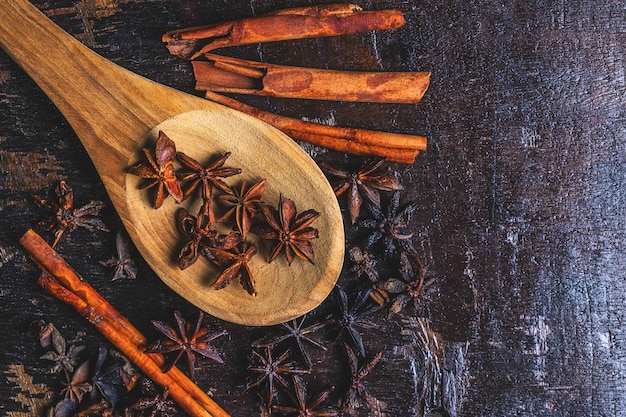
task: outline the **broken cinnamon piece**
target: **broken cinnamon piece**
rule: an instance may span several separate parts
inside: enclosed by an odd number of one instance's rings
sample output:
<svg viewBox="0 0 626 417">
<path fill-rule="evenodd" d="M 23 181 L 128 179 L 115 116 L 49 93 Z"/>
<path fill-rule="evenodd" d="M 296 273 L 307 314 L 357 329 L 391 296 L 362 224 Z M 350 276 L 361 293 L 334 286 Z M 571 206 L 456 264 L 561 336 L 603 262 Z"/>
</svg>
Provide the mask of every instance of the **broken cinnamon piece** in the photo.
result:
<svg viewBox="0 0 626 417">
<path fill-rule="evenodd" d="M 296 67 L 264 63 L 212 54 L 205 54 L 206 61 L 192 60 L 197 90 L 246 94 L 263 96 L 359 102 L 417 104 L 421 99 L 429 86 L 430 72 L 383 72 L 345 71 Z"/>
<path fill-rule="evenodd" d="M 250 115 L 272 125 L 295 139 L 343 152 L 365 156 L 377 156 L 382 157 L 392 162 L 411 164 L 420 151 L 426 150 L 427 142 L 426 137 L 359 129 L 329 126 L 287 117 L 260 110 L 231 98 L 207 90 L 205 97 L 210 100 Z"/>
<path fill-rule="evenodd" d="M 185 59 L 193 59 L 214 49 L 256 43 L 331 36 L 346 35 L 375 30 L 386 30 L 401 27 L 405 22 L 402 12 L 397 10 L 365 11 L 354 5 L 330 5 L 281 10 L 270 14 L 212 25 L 187 28 L 170 31 L 164 34 L 162 38 L 171 53 Z"/>
<path fill-rule="evenodd" d="M 62 294 L 67 294 L 59 290 L 58 286 L 77 297 L 78 301 L 72 299 L 72 305 L 76 307 L 76 303 L 83 303 L 100 318 L 109 322 L 105 329 L 117 339 L 122 338 L 124 344 L 135 346 L 140 350 L 147 345 L 147 340 L 134 326 L 91 286 L 86 282 L 34 231 L 29 230 L 20 238 L 20 242 L 31 258 L 44 272 L 40 278 L 40 282 L 53 287 L 53 295 Z M 228 417 L 229 415 L 192 381 L 177 368 L 174 367 L 166 374 L 186 392 L 186 396 L 194 400 L 214 417 Z M 148 358 L 158 366 L 159 372 L 166 359 L 160 354 L 146 354 Z M 61 300 L 67 302 L 73 297 L 68 296 Z M 144 373 L 152 379 L 152 374 Z M 54 282 L 50 283 L 52 277 Z"/>
</svg>

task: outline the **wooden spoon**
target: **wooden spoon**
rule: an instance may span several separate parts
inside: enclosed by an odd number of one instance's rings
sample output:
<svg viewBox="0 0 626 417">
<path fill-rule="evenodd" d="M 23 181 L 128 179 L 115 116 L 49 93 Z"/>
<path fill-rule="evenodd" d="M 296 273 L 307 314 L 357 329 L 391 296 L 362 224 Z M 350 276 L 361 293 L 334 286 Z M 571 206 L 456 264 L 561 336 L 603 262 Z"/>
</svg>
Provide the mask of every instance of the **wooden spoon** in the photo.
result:
<svg viewBox="0 0 626 417">
<path fill-rule="evenodd" d="M 295 142 L 276 129 L 256 119 L 214 103 L 161 85 L 134 74 L 100 57 L 54 24 L 26 0 L 3 0 L 0 9 L 0 45 L 36 82 L 66 117 L 90 156 L 117 211 L 134 243 L 151 267 L 168 286 L 199 308 L 222 319 L 246 325 L 271 325 L 298 317 L 319 305 L 332 290 L 342 267 L 344 252 L 344 237 L 342 217 L 333 190 L 316 164 Z M 289 266 L 283 257 L 267 264 L 268 249 L 261 241 L 259 253 L 251 262 L 258 295 L 252 297 L 236 282 L 224 289 L 216 291 L 209 288 L 219 272 L 203 259 L 181 272 L 174 260 L 183 240 L 174 217 L 180 207 L 170 197 L 159 210 L 154 210 L 146 190 L 137 190 L 138 178 L 126 173 L 126 168 L 137 159 L 142 146 L 155 141 L 158 130 L 164 131 L 176 144 L 177 149 L 202 162 L 210 159 L 216 154 L 231 150 L 232 154 L 226 165 L 243 168 L 243 173 L 227 180 L 255 182 L 267 178 L 265 202 L 276 207 L 280 193 L 294 201 L 299 211 L 314 209 L 322 214 L 313 224 L 319 231 L 319 238 L 313 241 L 316 265 L 297 259 Z M 192 205 L 188 209 L 194 215 L 198 206 Z"/>
</svg>

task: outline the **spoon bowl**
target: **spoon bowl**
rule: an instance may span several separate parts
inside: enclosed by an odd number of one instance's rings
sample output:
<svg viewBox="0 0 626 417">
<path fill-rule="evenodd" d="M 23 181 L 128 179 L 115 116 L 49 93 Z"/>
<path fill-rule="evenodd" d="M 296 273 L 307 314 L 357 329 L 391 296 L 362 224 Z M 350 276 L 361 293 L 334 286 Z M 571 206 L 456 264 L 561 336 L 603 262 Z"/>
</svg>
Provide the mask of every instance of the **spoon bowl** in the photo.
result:
<svg viewBox="0 0 626 417">
<path fill-rule="evenodd" d="M 97 55 L 54 24 L 26 0 L 4 0 L 0 12 L 0 45 L 37 83 L 65 116 L 90 156 L 116 210 L 135 245 L 157 275 L 178 294 L 206 312 L 224 320 L 247 325 L 270 325 L 290 320 L 311 310 L 321 303 L 334 287 L 342 267 L 344 252 L 343 222 L 334 192 L 318 166 L 295 142 L 278 130 L 252 117 L 201 98 L 166 87 L 130 72 Z M 236 282 L 221 290 L 211 290 L 210 285 L 220 272 L 203 260 L 184 270 L 178 268 L 175 258 L 182 242 L 174 214 L 181 206 L 168 198 L 159 210 L 154 209 L 146 191 L 138 189 L 140 178 L 126 174 L 126 168 L 138 159 L 141 148 L 155 141 L 158 131 L 162 131 L 175 142 L 178 150 L 201 162 L 219 153 L 232 152 L 226 165 L 242 168 L 242 174 L 232 178 L 253 182 L 266 179 L 267 185 L 263 200 L 268 204 L 276 206 L 281 193 L 295 202 L 299 211 L 314 209 L 322 214 L 313 224 L 319 231 L 319 239 L 313 240 L 316 265 L 297 259 L 290 266 L 283 257 L 267 263 L 268 247 L 259 241 L 259 254 L 250 261 L 258 295 L 252 297 Z M 192 215 L 198 210 L 193 202 L 185 202 Z"/>
</svg>

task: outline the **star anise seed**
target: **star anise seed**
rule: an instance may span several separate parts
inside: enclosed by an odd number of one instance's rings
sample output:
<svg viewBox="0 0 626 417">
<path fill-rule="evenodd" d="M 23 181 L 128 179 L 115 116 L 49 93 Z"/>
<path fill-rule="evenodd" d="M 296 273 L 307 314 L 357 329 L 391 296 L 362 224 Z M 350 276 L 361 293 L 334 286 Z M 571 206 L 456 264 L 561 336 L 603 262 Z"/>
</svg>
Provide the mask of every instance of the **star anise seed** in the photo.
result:
<svg viewBox="0 0 626 417">
<path fill-rule="evenodd" d="M 57 244 L 64 232 L 72 232 L 81 227 L 93 232 L 98 230 L 108 232 L 109 230 L 98 216 L 101 209 L 106 205 L 101 201 L 92 201 L 81 207 L 77 208 L 74 207 L 74 196 L 73 189 L 64 181 L 60 181 L 54 191 L 55 199 L 45 199 L 37 198 L 36 203 L 41 207 L 51 211 L 54 213 L 49 220 L 41 222 L 40 226 L 47 230 L 51 230 L 55 229 L 53 247 Z"/>
<path fill-rule="evenodd" d="M 238 277 L 243 288 L 251 295 L 256 295 L 255 284 L 249 264 L 250 260 L 256 255 L 257 251 L 256 244 L 244 241 L 231 249 L 227 250 L 216 248 L 209 248 L 208 251 L 211 256 L 211 261 L 220 267 L 225 268 L 211 286 L 212 289 L 217 290 L 223 289 Z"/>
<path fill-rule="evenodd" d="M 246 387 L 246 391 L 259 386 L 265 381 L 267 388 L 267 399 L 266 404 L 270 408 L 276 393 L 275 381 L 284 388 L 288 388 L 288 384 L 283 375 L 298 375 L 309 374 L 311 370 L 298 368 L 293 361 L 288 361 L 290 353 L 288 349 L 277 358 L 273 357 L 272 347 L 267 346 L 262 353 L 253 349 L 248 368 L 249 371 L 258 374 L 257 378 L 249 382 Z"/>
<path fill-rule="evenodd" d="M 399 202 L 400 196 L 400 192 L 394 192 L 388 205 L 386 211 L 384 211 L 374 206 L 369 206 L 370 211 L 374 218 L 365 220 L 362 223 L 363 227 L 372 230 L 367 239 L 367 246 L 370 247 L 378 241 L 382 240 L 384 244 L 384 256 L 391 256 L 396 250 L 396 245 L 404 251 L 415 253 L 416 251 L 411 242 L 413 235 L 409 228 L 409 224 L 413 213 L 417 207 L 416 203 L 409 203 L 400 207 Z"/>
<path fill-rule="evenodd" d="M 202 195 L 203 201 L 211 200 L 213 186 L 225 192 L 228 190 L 228 185 L 219 178 L 230 177 L 241 173 L 241 169 L 237 168 L 228 168 L 223 166 L 227 159 L 230 157 L 231 153 L 227 152 L 219 156 L 215 161 L 204 167 L 196 160 L 181 152 L 177 152 L 178 161 L 185 167 L 177 172 L 177 176 L 181 182 L 189 184 L 184 192 L 185 199 L 201 184 Z"/>
<path fill-rule="evenodd" d="M 240 189 L 230 188 L 224 194 L 219 196 L 219 200 L 229 208 L 222 217 L 218 219 L 218 222 L 226 222 L 230 221 L 234 218 L 236 224 L 239 231 L 245 239 L 251 227 L 252 220 L 260 210 L 260 206 L 264 203 L 261 199 L 264 192 L 267 181 L 264 179 L 246 189 L 246 182 L 243 181 Z"/>
<path fill-rule="evenodd" d="M 154 153 L 148 148 L 143 148 L 142 150 L 149 164 L 140 162 L 128 168 L 127 171 L 132 174 L 148 180 L 140 186 L 140 189 L 148 189 L 156 187 L 154 206 L 157 209 L 161 207 L 167 195 L 171 195 L 178 204 L 183 200 L 183 193 L 175 172 L 174 162 L 176 158 L 176 149 L 175 144 L 164 132 L 160 131 L 156 144 Z"/>
<path fill-rule="evenodd" d="M 269 227 L 262 226 L 254 228 L 253 232 L 262 238 L 275 241 L 270 253 L 270 262 L 274 260 L 283 251 L 289 264 L 293 262 L 295 256 L 308 261 L 314 264 L 314 253 L 311 240 L 319 237 L 318 230 L 309 225 L 321 215 L 317 211 L 310 209 L 298 214 L 295 203 L 281 194 L 279 198 L 278 210 L 266 205 L 261 206 L 263 215 Z"/>
<path fill-rule="evenodd" d="M 195 327 L 192 328 L 191 323 L 186 322 L 179 311 L 177 310 L 173 312 L 176 322 L 176 328 L 169 325 L 164 322 L 153 320 L 152 325 L 168 338 L 165 340 L 160 340 L 147 346 L 146 353 L 170 353 L 177 352 L 173 359 L 165 362 L 162 369 L 166 373 L 185 353 L 187 360 L 187 364 L 191 379 L 194 379 L 196 353 L 223 364 L 222 358 L 210 342 L 228 333 L 224 330 L 214 333 L 209 333 L 208 329 L 202 326 L 204 314 L 200 311 Z"/>
<path fill-rule="evenodd" d="M 357 170 L 353 171 L 338 169 L 324 163 L 320 164 L 321 168 L 325 171 L 340 179 L 332 184 L 336 195 L 338 197 L 347 192 L 348 194 L 348 207 L 350 215 L 351 223 L 354 224 L 359 216 L 364 196 L 373 206 L 380 207 L 380 195 L 379 190 L 386 191 L 394 191 L 404 189 L 399 182 L 391 173 L 389 168 L 385 163 L 385 159 L 375 159 L 365 163 Z"/>
</svg>

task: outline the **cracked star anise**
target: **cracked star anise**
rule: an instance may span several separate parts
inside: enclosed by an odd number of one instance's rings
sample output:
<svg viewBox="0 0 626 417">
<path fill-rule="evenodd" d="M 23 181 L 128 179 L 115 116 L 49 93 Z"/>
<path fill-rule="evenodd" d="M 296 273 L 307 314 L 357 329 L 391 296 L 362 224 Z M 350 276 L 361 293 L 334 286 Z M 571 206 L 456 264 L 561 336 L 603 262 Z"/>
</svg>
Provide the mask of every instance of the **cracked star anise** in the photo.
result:
<svg viewBox="0 0 626 417">
<path fill-rule="evenodd" d="M 391 294 L 396 295 L 389 308 L 388 317 L 398 313 L 406 306 L 409 301 L 412 301 L 416 312 L 418 311 L 420 303 L 424 290 L 430 286 L 435 280 L 431 280 L 425 283 L 425 272 L 423 264 L 417 256 L 413 253 L 403 252 L 400 257 L 400 269 L 401 279 L 391 278 L 383 283 L 382 288 Z"/>
<path fill-rule="evenodd" d="M 343 406 L 343 410 L 349 413 L 354 413 L 356 409 L 364 405 L 368 407 L 372 412 L 380 413 L 382 404 L 366 390 L 363 380 L 371 371 L 380 360 L 382 356 L 382 352 L 377 353 L 371 360 L 360 364 L 358 359 L 354 352 L 348 345 L 344 345 L 348 359 L 351 375 L 350 385 L 346 394 Z"/>
<path fill-rule="evenodd" d="M 226 222 L 230 221 L 234 218 L 236 224 L 239 231 L 245 239 L 251 227 L 252 219 L 260 210 L 260 206 L 264 203 L 261 199 L 263 195 L 267 181 L 264 179 L 248 188 L 245 180 L 243 181 L 240 189 L 229 187 L 224 194 L 219 196 L 219 200 L 228 208 L 225 214 L 216 221 L 221 222 Z"/>
<path fill-rule="evenodd" d="M 231 154 L 227 152 L 219 156 L 215 161 L 204 167 L 196 160 L 181 152 L 177 152 L 178 161 L 185 167 L 177 172 L 177 176 L 181 182 L 189 184 L 184 192 L 184 197 L 187 198 L 201 183 L 202 197 L 205 201 L 211 198 L 213 186 L 227 193 L 228 188 L 227 184 L 219 178 L 229 177 L 241 173 L 241 168 L 234 168 L 222 167 Z"/>
<path fill-rule="evenodd" d="M 408 203 L 400 207 L 400 192 L 394 192 L 385 211 L 374 206 L 368 206 L 374 218 L 362 221 L 362 226 L 371 231 L 367 239 L 367 245 L 372 246 L 378 241 L 382 240 L 384 244 L 384 255 L 389 256 L 393 254 L 398 246 L 404 251 L 415 253 L 416 251 L 411 241 L 413 234 L 409 227 L 412 215 L 417 206 L 414 202 Z"/>
<path fill-rule="evenodd" d="M 160 208 L 168 194 L 171 195 L 178 204 L 183 200 L 183 193 L 175 172 L 174 162 L 176 158 L 176 149 L 175 144 L 164 132 L 160 131 L 156 144 L 154 153 L 148 148 L 143 148 L 142 150 L 149 164 L 141 162 L 127 168 L 127 172 L 148 180 L 138 188 L 143 189 L 147 189 L 156 187 L 154 203 L 155 208 Z"/>
<path fill-rule="evenodd" d="M 312 209 L 307 210 L 297 215 L 297 210 L 294 202 L 280 194 L 279 201 L 278 210 L 266 205 L 261 206 L 263 215 L 269 227 L 263 226 L 255 227 L 253 232 L 262 238 L 275 241 L 270 253 L 270 262 L 277 258 L 282 251 L 290 265 L 297 256 L 314 264 L 314 253 L 311 240 L 319 237 L 318 230 L 309 225 L 320 216 L 320 213 Z"/>
<path fill-rule="evenodd" d="M 211 286 L 212 289 L 219 290 L 228 286 L 232 281 L 238 277 L 243 288 L 251 295 L 256 295 L 255 282 L 252 276 L 249 264 L 250 260 L 256 255 L 257 251 L 256 244 L 244 241 L 229 250 L 214 248 L 208 248 L 207 254 L 211 262 L 224 269 Z"/>
<path fill-rule="evenodd" d="M 276 395 L 276 390 L 275 381 L 284 388 L 288 388 L 288 384 L 283 375 L 298 375 L 309 374 L 311 370 L 298 368 L 294 362 L 288 360 L 290 354 L 289 350 L 284 351 L 278 358 L 273 357 L 272 347 L 269 346 L 264 349 L 262 353 L 253 349 L 248 368 L 249 371 L 257 374 L 256 379 L 250 381 L 246 386 L 246 390 L 259 386 L 265 381 L 267 388 L 267 392 L 266 403 L 268 407 L 271 407 L 273 399 Z"/>
<path fill-rule="evenodd" d="M 214 217 L 213 212 L 210 206 L 210 201 L 204 201 L 200 208 L 197 216 L 190 215 L 187 210 L 183 208 L 178 211 L 178 222 L 181 232 L 189 238 L 183 245 L 178 255 L 178 265 L 180 269 L 186 269 L 195 263 L 205 248 L 217 248 L 227 250 L 236 246 L 242 239 L 241 234 L 234 232 L 224 235 L 219 234 L 217 231 L 211 228 L 214 223 Z"/>
<path fill-rule="evenodd" d="M 100 261 L 101 265 L 115 268 L 113 277 L 112 277 L 111 281 L 115 281 L 121 279 L 129 279 L 131 280 L 136 279 L 137 271 L 134 261 L 131 256 L 129 239 L 123 231 L 118 231 L 116 235 L 116 248 L 117 256 L 112 258 L 107 261 Z"/>
<path fill-rule="evenodd" d="M 359 216 L 364 197 L 368 201 L 376 207 L 380 207 L 380 195 L 379 190 L 384 191 L 394 191 L 404 189 L 399 182 L 391 173 L 389 168 L 386 164 L 384 159 L 375 159 L 364 163 L 357 171 L 352 171 L 335 168 L 325 163 L 319 164 L 324 171 L 340 179 L 332 184 L 337 198 L 347 192 L 348 194 L 348 206 L 351 222 L 354 225 Z"/>
<path fill-rule="evenodd" d="M 106 205 L 101 201 L 91 201 L 82 207 L 74 208 L 74 196 L 73 189 L 64 181 L 60 181 L 54 191 L 55 195 L 55 199 L 47 199 L 37 198 L 36 202 L 39 206 L 51 211 L 54 213 L 50 220 L 42 222 L 39 225 L 47 230 L 51 230 L 55 229 L 54 235 L 55 239 L 52 245 L 54 248 L 64 232 L 72 232 L 78 228 L 81 227 L 93 232 L 97 230 L 108 232 L 109 230 L 98 216 L 101 209 Z"/>
<path fill-rule="evenodd" d="M 141 417 L 170 417 L 177 414 L 178 411 L 173 401 L 168 399 L 169 391 L 166 386 L 162 394 L 157 394 L 153 397 L 147 397 L 139 399 L 131 408 L 133 410 L 139 411 Z"/>
<path fill-rule="evenodd" d="M 209 333 L 208 328 L 201 326 L 204 316 L 203 312 L 199 312 L 198 319 L 194 327 L 183 318 L 179 310 L 175 310 L 174 315 L 176 322 L 176 327 L 173 327 L 164 322 L 153 320 L 152 325 L 163 334 L 168 339 L 155 341 L 147 347 L 145 353 L 171 353 L 178 352 L 171 359 L 165 362 L 162 368 L 163 372 L 167 372 L 184 354 L 186 355 L 188 368 L 191 379 L 194 379 L 196 353 L 220 363 L 224 363 L 216 349 L 210 343 L 210 342 L 226 334 L 225 330 L 214 333 Z"/>
</svg>

